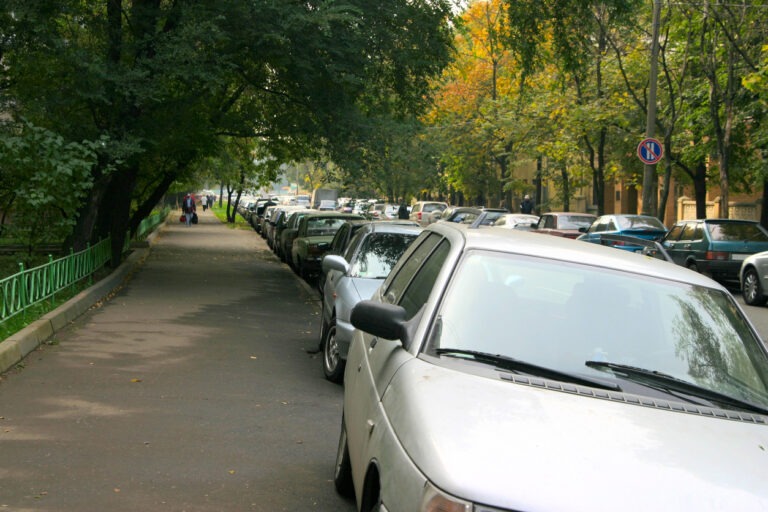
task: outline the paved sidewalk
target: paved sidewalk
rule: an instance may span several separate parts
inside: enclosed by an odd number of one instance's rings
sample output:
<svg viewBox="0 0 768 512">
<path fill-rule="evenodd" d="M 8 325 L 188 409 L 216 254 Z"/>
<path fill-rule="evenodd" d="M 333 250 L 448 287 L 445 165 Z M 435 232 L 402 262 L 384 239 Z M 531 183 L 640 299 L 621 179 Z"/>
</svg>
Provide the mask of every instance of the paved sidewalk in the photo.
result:
<svg viewBox="0 0 768 512">
<path fill-rule="evenodd" d="M 316 295 L 269 251 L 263 240 L 254 231 L 229 229 L 208 212 L 200 213 L 200 224 L 189 227 L 171 221 L 126 270 L 128 278 L 116 293 L 52 335 L 53 343 L 44 343 L 0 379 L 0 511 L 138 511 L 353 510 L 355 505 L 338 497 L 331 484 L 343 389 L 324 380 L 318 356 L 306 352 L 317 345 L 318 305 Z"/>
</svg>

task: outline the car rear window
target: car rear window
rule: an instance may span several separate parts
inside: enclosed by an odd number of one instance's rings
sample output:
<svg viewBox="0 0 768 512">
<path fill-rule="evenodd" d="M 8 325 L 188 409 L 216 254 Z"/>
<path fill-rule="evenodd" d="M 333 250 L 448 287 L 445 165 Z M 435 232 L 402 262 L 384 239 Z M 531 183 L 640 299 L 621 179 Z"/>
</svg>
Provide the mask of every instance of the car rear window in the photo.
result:
<svg viewBox="0 0 768 512">
<path fill-rule="evenodd" d="M 443 205 L 439 204 L 424 204 L 422 210 L 424 212 L 432 212 L 438 210 L 444 210 L 445 208 Z"/>
<path fill-rule="evenodd" d="M 587 227 L 591 226 L 592 222 L 594 221 L 594 217 L 582 216 L 560 216 L 560 229 L 578 229 L 582 227 Z"/>
<path fill-rule="evenodd" d="M 768 241 L 768 237 L 765 231 L 761 230 L 758 224 L 754 223 L 741 223 L 729 222 L 727 223 L 708 223 L 708 229 L 713 240 L 720 241 L 740 241 L 744 240 L 753 241 Z"/>
</svg>

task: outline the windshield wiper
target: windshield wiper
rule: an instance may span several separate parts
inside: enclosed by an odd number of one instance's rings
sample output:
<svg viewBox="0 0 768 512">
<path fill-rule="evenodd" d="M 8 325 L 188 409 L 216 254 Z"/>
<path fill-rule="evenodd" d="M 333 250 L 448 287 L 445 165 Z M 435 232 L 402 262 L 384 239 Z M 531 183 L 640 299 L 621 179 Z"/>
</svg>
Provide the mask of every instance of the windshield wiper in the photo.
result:
<svg viewBox="0 0 768 512">
<path fill-rule="evenodd" d="M 743 410 L 763 415 L 768 415 L 768 408 L 715 391 L 661 372 L 628 365 L 603 361 L 586 361 L 585 365 L 591 368 L 602 370 L 608 369 L 614 373 L 657 389 L 671 393 L 678 392 L 731 408 Z"/>
<path fill-rule="evenodd" d="M 516 372 L 520 372 L 545 378 L 556 380 L 608 390 L 620 392 L 621 388 L 617 385 L 599 380 L 553 369 L 498 354 L 492 354 L 479 351 L 454 348 L 439 348 L 434 351 L 439 355 L 456 356 L 470 356 L 473 360 L 484 363 L 494 365 L 497 369 L 501 369 Z"/>
</svg>

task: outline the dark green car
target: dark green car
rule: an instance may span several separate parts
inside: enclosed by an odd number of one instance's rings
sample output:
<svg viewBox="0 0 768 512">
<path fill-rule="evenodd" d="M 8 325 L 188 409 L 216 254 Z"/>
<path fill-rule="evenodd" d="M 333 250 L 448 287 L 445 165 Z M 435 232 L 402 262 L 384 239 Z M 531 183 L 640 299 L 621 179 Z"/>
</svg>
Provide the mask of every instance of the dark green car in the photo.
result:
<svg viewBox="0 0 768 512">
<path fill-rule="evenodd" d="M 751 254 L 768 250 L 768 233 L 757 221 L 730 219 L 700 219 L 696 220 L 684 220 L 676 223 L 662 240 L 661 243 L 675 263 L 707 275 L 718 281 L 725 283 L 738 283 L 741 264 Z"/>
<path fill-rule="evenodd" d="M 323 212 L 305 216 L 299 220 L 296 237 L 293 242 L 291 253 L 294 269 L 302 278 L 307 279 L 321 271 L 321 259 L 330 247 L 330 243 L 337 231 L 346 220 L 364 220 L 363 216 L 334 212 Z"/>
</svg>

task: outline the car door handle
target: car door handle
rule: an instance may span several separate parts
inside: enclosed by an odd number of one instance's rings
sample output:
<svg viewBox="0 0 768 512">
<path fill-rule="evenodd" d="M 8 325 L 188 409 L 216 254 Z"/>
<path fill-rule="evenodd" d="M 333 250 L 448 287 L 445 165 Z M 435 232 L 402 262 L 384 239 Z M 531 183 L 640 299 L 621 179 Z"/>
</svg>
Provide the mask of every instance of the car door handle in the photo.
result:
<svg viewBox="0 0 768 512">
<path fill-rule="evenodd" d="M 378 338 L 373 338 L 371 342 L 369 347 L 370 349 L 374 349 L 378 341 Z"/>
</svg>

